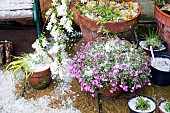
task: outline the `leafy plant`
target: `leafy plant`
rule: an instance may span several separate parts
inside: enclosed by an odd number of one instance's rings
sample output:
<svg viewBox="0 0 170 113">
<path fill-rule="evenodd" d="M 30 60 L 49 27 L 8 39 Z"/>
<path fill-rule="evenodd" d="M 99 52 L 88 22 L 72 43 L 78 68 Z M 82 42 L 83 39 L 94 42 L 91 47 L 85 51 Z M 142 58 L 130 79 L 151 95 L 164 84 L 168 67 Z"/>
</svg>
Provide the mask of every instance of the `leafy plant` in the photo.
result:
<svg viewBox="0 0 170 113">
<path fill-rule="evenodd" d="M 167 102 L 164 107 L 164 108 L 166 112 L 170 112 L 170 102 Z"/>
<path fill-rule="evenodd" d="M 164 6 L 164 5 L 168 3 L 169 0 L 154 0 L 154 1 L 158 6 L 160 8 Z"/>
<path fill-rule="evenodd" d="M 154 29 L 153 30 L 149 29 L 149 33 L 148 34 L 144 34 L 144 35 L 146 39 L 147 48 L 150 48 L 150 46 L 154 47 L 152 48 L 158 50 L 160 49 L 162 45 L 162 41 Z"/>
<path fill-rule="evenodd" d="M 124 2 L 126 1 L 120 2 L 110 1 L 106 0 L 105 2 L 101 0 L 99 0 L 96 4 L 96 1 L 90 1 L 85 4 L 86 3 L 80 3 L 76 5 L 77 10 L 78 8 L 79 13 L 87 17 L 88 18 L 95 20 L 97 20 L 97 24 L 100 24 L 100 29 L 97 31 L 100 33 L 108 35 L 109 31 L 104 27 L 104 24 L 107 22 L 117 22 L 126 20 L 130 20 L 132 18 L 136 15 L 137 15 L 139 7 L 138 8 L 138 3 L 130 2 Z"/>
<path fill-rule="evenodd" d="M 150 72 L 149 63 L 149 59 L 142 50 L 141 48 L 135 49 L 132 44 L 131 44 L 127 41 L 116 38 L 115 39 L 111 38 L 103 37 L 98 39 L 94 42 L 91 42 L 87 43 L 85 47 L 73 57 L 70 67 L 70 73 L 74 75 L 78 80 L 81 85 L 81 90 L 89 91 L 90 92 L 91 92 L 93 96 L 100 88 L 105 88 L 109 86 L 111 86 L 112 87 L 110 91 L 111 93 L 115 93 L 114 92 L 119 85 L 124 91 L 128 91 L 132 92 L 137 89 L 141 88 L 143 86 L 148 84 L 150 80 L 148 79 L 151 77 Z"/>
<path fill-rule="evenodd" d="M 135 108 L 138 110 L 144 111 L 148 109 L 149 107 L 150 109 L 150 106 L 149 101 L 144 99 L 143 97 L 139 96 L 135 99 L 137 100 L 136 103 Z"/>
<path fill-rule="evenodd" d="M 38 65 L 42 65 L 42 66 L 48 63 L 51 63 L 52 62 L 48 55 L 45 52 L 41 51 L 42 52 L 37 52 L 28 54 L 24 53 L 20 55 L 22 56 L 16 57 L 14 55 L 13 61 L 6 66 L 6 70 L 12 71 L 12 75 L 13 74 L 15 78 L 21 78 L 20 76 L 22 75 L 18 76 L 18 74 L 21 70 L 22 71 L 25 73 L 25 85 L 28 81 L 28 78 L 32 73 L 33 72 L 37 70 L 38 69 Z"/>
</svg>

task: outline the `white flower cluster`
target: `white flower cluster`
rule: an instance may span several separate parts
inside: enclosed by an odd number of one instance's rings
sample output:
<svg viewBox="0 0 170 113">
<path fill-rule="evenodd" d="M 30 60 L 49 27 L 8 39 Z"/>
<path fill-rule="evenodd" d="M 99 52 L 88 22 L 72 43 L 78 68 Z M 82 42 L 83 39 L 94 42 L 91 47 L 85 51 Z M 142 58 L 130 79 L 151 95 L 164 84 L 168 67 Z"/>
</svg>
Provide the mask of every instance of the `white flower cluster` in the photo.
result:
<svg viewBox="0 0 170 113">
<path fill-rule="evenodd" d="M 37 51 L 46 50 L 43 48 L 46 48 L 47 52 L 54 57 L 54 62 L 52 62 L 50 68 L 52 73 L 52 77 L 53 79 L 55 78 L 63 80 L 65 76 L 69 75 L 69 65 L 70 59 L 65 51 L 66 45 L 65 43 L 68 38 L 64 33 L 65 31 L 68 32 L 72 32 L 73 28 L 72 27 L 72 13 L 69 8 L 68 5 L 69 7 L 70 0 L 52 0 L 52 8 L 49 8 L 45 15 L 46 17 L 49 21 L 46 27 L 46 30 L 50 31 L 50 35 L 52 36 L 52 40 L 51 41 L 47 41 L 47 38 L 38 39 L 32 46 L 35 50 L 35 47 Z M 50 42 L 51 42 L 53 43 L 51 44 Z"/>
</svg>

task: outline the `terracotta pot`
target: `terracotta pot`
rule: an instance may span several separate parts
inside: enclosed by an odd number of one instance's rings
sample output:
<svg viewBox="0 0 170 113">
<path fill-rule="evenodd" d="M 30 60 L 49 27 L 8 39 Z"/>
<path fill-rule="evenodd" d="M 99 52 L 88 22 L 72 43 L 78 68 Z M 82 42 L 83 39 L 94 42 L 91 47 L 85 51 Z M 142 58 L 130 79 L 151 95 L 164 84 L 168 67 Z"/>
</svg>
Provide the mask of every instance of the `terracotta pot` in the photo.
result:
<svg viewBox="0 0 170 113">
<path fill-rule="evenodd" d="M 79 21 L 79 23 L 85 43 L 88 43 L 86 42 L 94 40 L 99 37 L 100 37 L 100 34 L 97 33 L 98 29 L 99 31 L 100 25 L 96 25 L 97 21 L 98 20 L 93 20 L 88 18 L 84 16 L 79 13 L 77 13 Z M 107 22 L 104 24 L 105 28 L 109 30 L 110 32 L 115 34 L 116 33 L 124 32 L 129 30 L 133 28 L 138 24 L 139 19 L 142 9 L 140 5 L 139 6 L 139 10 L 137 15 L 131 19 L 129 20 L 117 22 Z M 130 0 L 128 1 L 133 1 L 133 2 L 136 0 Z"/>
<path fill-rule="evenodd" d="M 108 87 L 104 89 L 100 89 L 101 94 L 106 97 L 113 97 L 114 98 L 119 96 L 123 93 L 123 89 L 119 87 L 117 87 L 116 91 L 112 93 L 110 93 L 111 86 L 109 87 Z"/>
<path fill-rule="evenodd" d="M 160 107 L 161 103 L 162 104 L 167 102 L 164 100 L 160 102 L 159 103 L 158 105 L 159 113 L 166 113 L 166 111 L 164 112 Z"/>
<path fill-rule="evenodd" d="M 79 13 L 77 9 L 75 7 L 71 7 L 71 11 L 73 12 L 73 20 L 75 23 L 76 24 L 79 26 L 79 22 L 78 13 Z"/>
<path fill-rule="evenodd" d="M 50 67 L 42 71 L 37 72 L 33 72 L 29 77 L 28 79 L 29 83 L 31 86 L 32 87 L 35 89 L 39 89 L 37 90 L 42 89 L 43 89 L 47 87 L 50 83 L 51 79 L 51 74 Z"/>
<path fill-rule="evenodd" d="M 155 9 L 154 14 L 157 20 L 157 28 L 159 36 L 168 44 L 168 52 L 170 52 L 170 15 L 169 15 L 165 13 L 161 10 L 159 9 L 157 5 L 155 5 Z"/>
</svg>

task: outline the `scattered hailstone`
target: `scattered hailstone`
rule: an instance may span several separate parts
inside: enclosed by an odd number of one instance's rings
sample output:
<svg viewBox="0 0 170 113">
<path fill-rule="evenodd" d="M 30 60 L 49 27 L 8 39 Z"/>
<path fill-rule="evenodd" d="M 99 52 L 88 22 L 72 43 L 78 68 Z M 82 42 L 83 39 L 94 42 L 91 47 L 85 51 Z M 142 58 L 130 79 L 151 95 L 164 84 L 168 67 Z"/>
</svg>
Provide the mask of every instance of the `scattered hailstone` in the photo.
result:
<svg viewBox="0 0 170 113">
<path fill-rule="evenodd" d="M 45 95 L 46 96 L 41 97 L 38 99 L 33 99 L 27 100 L 22 97 L 23 98 L 18 98 L 15 94 L 15 90 L 16 90 L 15 86 L 17 82 L 13 77 L 9 71 L 5 77 L 4 74 L 4 70 L 0 70 L 0 93 L 0 113 L 80 113 L 80 111 L 73 106 L 73 99 L 72 101 L 69 97 L 65 100 L 62 99 L 62 106 L 59 108 L 52 108 L 48 107 L 51 101 L 50 97 Z M 58 85 L 54 90 L 52 93 L 52 97 L 56 99 L 59 98 L 63 97 L 63 95 L 67 94 L 65 93 L 71 91 L 70 88 L 70 82 L 73 80 L 70 78 L 67 79 L 63 81 L 65 82 L 58 83 Z"/>
<path fill-rule="evenodd" d="M 170 59 L 166 58 L 156 57 L 157 58 L 153 58 L 155 59 L 151 61 L 151 66 L 157 69 L 158 70 L 168 72 L 170 72 Z"/>
</svg>

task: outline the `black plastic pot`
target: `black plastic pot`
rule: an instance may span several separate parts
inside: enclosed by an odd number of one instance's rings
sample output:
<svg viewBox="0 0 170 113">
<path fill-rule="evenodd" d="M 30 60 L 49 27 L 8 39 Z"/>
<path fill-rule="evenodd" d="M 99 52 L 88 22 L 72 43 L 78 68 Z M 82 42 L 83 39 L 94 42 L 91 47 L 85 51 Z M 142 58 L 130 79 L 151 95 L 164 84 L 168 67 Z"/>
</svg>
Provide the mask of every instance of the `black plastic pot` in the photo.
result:
<svg viewBox="0 0 170 113">
<path fill-rule="evenodd" d="M 152 76 L 151 83 L 155 84 L 153 85 L 162 86 L 166 86 L 170 85 L 170 71 L 168 72 L 158 70 L 151 66 L 151 72 Z M 167 58 L 170 59 L 170 53 L 166 52 L 154 52 L 154 56 L 157 57 Z"/>
<path fill-rule="evenodd" d="M 136 46 L 139 46 L 145 51 L 146 55 L 150 56 L 151 58 L 151 53 L 149 49 L 144 49 L 146 48 L 141 47 L 139 43 L 142 41 L 145 41 L 147 39 L 139 39 L 137 44 L 139 44 Z M 152 50 L 155 52 L 163 52 L 167 51 L 168 46 L 166 42 L 164 42 L 161 44 L 165 46 L 165 49 L 161 50 Z"/>
<path fill-rule="evenodd" d="M 156 109 L 156 102 L 151 98 L 147 96 L 139 95 L 135 95 L 137 96 L 133 96 L 133 97 L 129 99 L 128 104 L 128 108 L 129 106 L 130 113 L 154 113 L 154 112 Z M 149 99 L 149 100 L 153 101 L 153 102 L 155 106 L 155 107 L 152 111 L 148 112 L 144 111 L 140 112 L 142 111 L 139 112 L 135 111 L 132 109 L 131 108 L 129 105 L 129 102 L 133 99 L 139 96 L 144 97 Z"/>
</svg>

